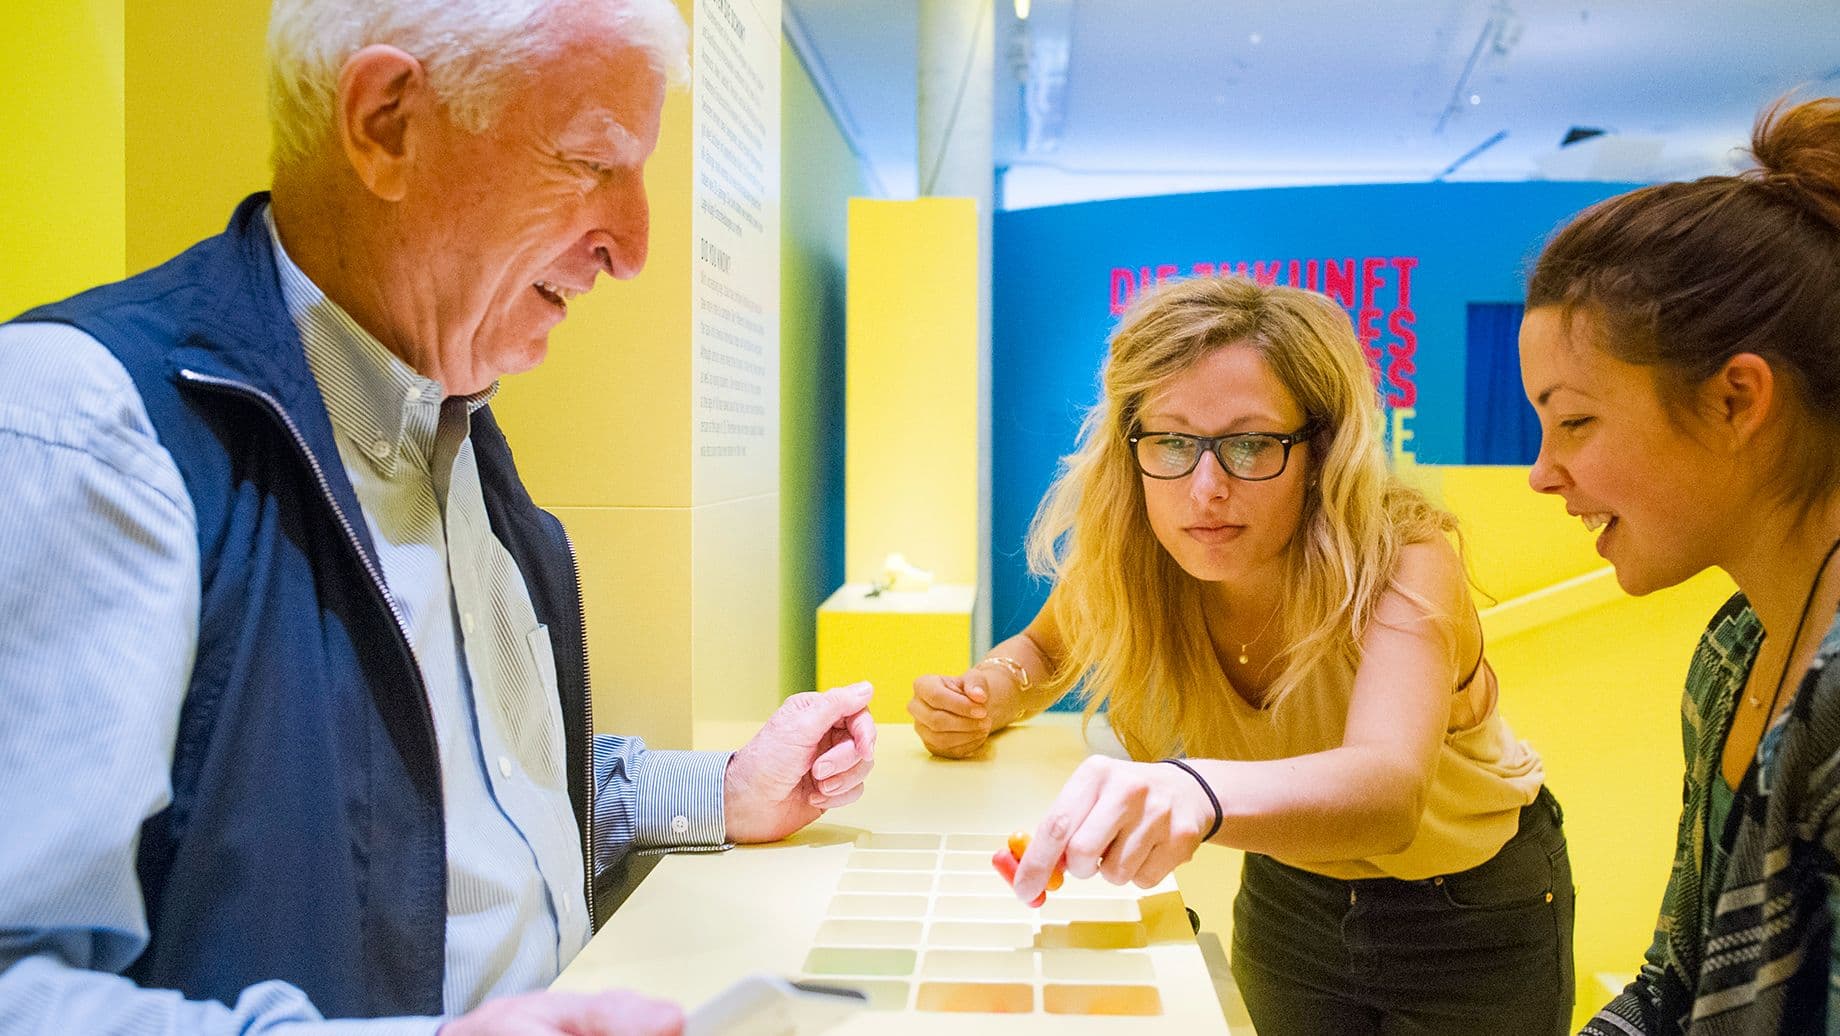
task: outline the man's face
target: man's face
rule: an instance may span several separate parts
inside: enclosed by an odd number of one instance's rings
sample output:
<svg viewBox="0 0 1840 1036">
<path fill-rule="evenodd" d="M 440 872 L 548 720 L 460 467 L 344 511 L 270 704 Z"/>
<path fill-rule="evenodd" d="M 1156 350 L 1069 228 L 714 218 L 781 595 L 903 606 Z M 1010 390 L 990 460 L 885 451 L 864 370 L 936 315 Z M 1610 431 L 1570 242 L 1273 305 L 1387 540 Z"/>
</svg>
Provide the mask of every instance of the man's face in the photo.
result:
<svg viewBox="0 0 1840 1036">
<path fill-rule="evenodd" d="M 642 51 L 613 40 L 599 27 L 584 26 L 523 85 L 515 88 L 495 123 L 484 134 L 471 134 L 440 114 L 431 129 L 417 137 L 413 179 L 399 209 L 405 245 L 426 271 L 417 281 L 432 295 L 432 325 L 414 329 L 429 347 L 438 348 L 445 387 L 451 395 L 478 392 L 503 375 L 532 369 L 546 356 L 549 332 L 566 316 L 568 300 L 590 289 L 601 271 L 623 280 L 638 275 L 646 259 L 650 221 L 642 168 L 657 144 L 665 82 Z"/>
</svg>

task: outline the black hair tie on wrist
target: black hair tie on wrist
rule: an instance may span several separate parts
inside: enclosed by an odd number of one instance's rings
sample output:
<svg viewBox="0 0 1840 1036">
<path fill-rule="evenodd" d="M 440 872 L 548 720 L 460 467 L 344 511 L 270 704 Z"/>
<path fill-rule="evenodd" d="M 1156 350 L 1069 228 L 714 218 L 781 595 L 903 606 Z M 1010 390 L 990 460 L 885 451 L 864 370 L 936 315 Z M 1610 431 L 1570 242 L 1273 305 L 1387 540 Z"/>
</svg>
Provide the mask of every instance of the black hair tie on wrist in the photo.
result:
<svg viewBox="0 0 1840 1036">
<path fill-rule="evenodd" d="M 1223 812 L 1219 799 L 1207 781 L 1194 769 L 1184 761 L 1174 758 L 1166 758 L 1158 761 L 1173 765 L 1188 773 L 1201 786 L 1214 810 L 1214 822 L 1201 841 L 1208 842 L 1217 834 L 1222 824 Z"/>
</svg>

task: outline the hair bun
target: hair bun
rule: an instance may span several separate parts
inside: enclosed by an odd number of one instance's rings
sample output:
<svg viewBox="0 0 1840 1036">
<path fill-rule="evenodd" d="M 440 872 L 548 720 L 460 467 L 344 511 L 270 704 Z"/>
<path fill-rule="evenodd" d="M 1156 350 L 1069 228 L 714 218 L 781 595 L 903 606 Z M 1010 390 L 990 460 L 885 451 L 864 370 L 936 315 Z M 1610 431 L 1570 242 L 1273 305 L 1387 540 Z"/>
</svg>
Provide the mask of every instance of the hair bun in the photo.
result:
<svg viewBox="0 0 1840 1036">
<path fill-rule="evenodd" d="M 1840 98 L 1822 97 L 1791 105 L 1786 97 L 1777 101 L 1760 116 L 1754 130 L 1751 150 L 1759 167 L 1747 177 L 1801 206 L 1840 233 Z"/>
</svg>

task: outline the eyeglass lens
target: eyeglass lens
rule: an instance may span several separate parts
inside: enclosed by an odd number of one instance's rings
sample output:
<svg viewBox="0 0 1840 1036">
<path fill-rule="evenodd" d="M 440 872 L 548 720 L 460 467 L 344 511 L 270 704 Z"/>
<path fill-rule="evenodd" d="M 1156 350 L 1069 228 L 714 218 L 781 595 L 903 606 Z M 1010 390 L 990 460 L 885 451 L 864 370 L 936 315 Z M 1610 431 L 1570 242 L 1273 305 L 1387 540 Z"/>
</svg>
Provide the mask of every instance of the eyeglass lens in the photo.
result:
<svg viewBox="0 0 1840 1036">
<path fill-rule="evenodd" d="M 1277 437 L 1257 432 L 1224 438 L 1215 444 L 1216 456 L 1227 471 L 1240 478 L 1253 480 L 1273 477 L 1283 469 L 1286 451 Z M 1191 471 L 1197 464 L 1203 444 L 1193 437 L 1177 434 L 1159 434 L 1142 437 L 1137 443 L 1137 459 L 1144 472 L 1156 477 L 1178 477 Z"/>
</svg>

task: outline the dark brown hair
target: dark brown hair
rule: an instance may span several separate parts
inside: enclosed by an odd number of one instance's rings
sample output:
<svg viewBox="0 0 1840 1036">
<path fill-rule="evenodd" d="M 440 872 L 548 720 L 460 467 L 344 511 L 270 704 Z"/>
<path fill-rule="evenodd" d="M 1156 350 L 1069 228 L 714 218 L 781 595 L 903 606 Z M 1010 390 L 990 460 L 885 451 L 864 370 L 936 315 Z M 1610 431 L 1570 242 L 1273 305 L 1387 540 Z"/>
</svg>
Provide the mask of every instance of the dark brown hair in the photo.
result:
<svg viewBox="0 0 1840 1036">
<path fill-rule="evenodd" d="M 1755 353 L 1770 363 L 1787 395 L 1801 404 L 1790 449 L 1776 472 L 1784 496 L 1811 504 L 1840 485 L 1840 98 L 1821 98 L 1791 105 L 1785 97 L 1763 112 L 1752 134 L 1754 167 L 1736 176 L 1718 176 L 1646 187 L 1593 205 L 1549 241 L 1530 280 L 1526 307 L 1559 306 L 1568 326 L 1589 328 L 1593 343 L 1618 359 L 1657 368 L 1658 386 L 1673 412 L 1682 410 L 1690 393 L 1738 353 Z"/>
</svg>

